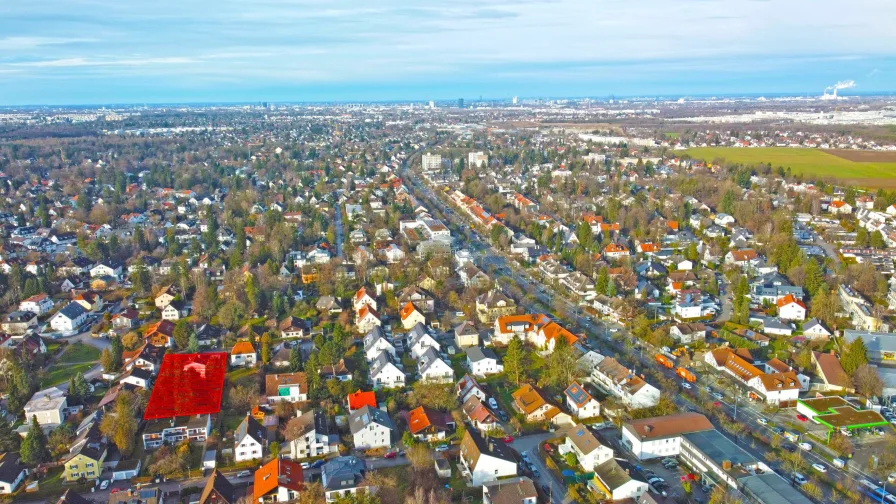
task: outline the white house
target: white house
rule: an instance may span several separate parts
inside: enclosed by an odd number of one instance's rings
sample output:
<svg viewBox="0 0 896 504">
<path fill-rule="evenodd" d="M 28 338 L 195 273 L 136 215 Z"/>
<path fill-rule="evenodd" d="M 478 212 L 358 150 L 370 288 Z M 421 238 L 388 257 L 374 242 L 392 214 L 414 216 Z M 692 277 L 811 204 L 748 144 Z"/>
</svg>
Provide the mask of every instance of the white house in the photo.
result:
<svg viewBox="0 0 896 504">
<path fill-rule="evenodd" d="M 257 362 L 257 354 L 255 349 L 249 341 L 238 341 L 231 350 L 230 357 L 230 364 L 233 366 L 242 366 L 244 367 L 255 366 Z"/>
<path fill-rule="evenodd" d="M 419 324 L 426 324 L 426 319 L 423 313 L 419 310 L 416 307 L 412 302 L 407 302 L 402 308 L 399 313 L 403 329 L 410 329 Z"/>
<path fill-rule="evenodd" d="M 601 444 L 591 432 L 588 428 L 581 424 L 563 428 L 559 433 L 564 436 L 564 442 L 558 447 L 561 454 L 565 454 L 570 452 L 574 453 L 579 464 L 585 471 L 591 472 L 599 465 L 613 458 L 614 454 L 612 449 Z"/>
<path fill-rule="evenodd" d="M 360 450 L 367 450 L 377 448 L 388 448 L 392 446 L 395 429 L 392 420 L 385 411 L 365 405 L 361 408 L 352 412 L 349 416 L 349 425 L 353 438 L 354 448 Z"/>
<path fill-rule="evenodd" d="M 50 320 L 50 326 L 54 331 L 63 332 L 72 332 L 83 324 L 87 318 L 87 311 L 79 304 L 75 302 L 70 302 L 56 313 Z"/>
<path fill-rule="evenodd" d="M 473 376 L 482 377 L 503 372 L 504 366 L 500 362 L 498 357 L 491 348 L 482 348 L 475 346 L 466 349 L 467 361 L 467 365 L 470 371 Z"/>
<path fill-rule="evenodd" d="M 296 373 L 268 374 L 265 378 L 265 395 L 270 403 L 286 401 L 294 403 L 308 401 L 308 388 L 306 374 L 301 372 Z"/>
<path fill-rule="evenodd" d="M 460 446 L 461 472 L 471 480 L 471 486 L 477 486 L 506 477 L 517 475 L 517 460 L 511 448 L 506 444 L 495 438 L 483 438 L 477 431 L 467 430 Z"/>
<path fill-rule="evenodd" d="M 800 321 L 805 320 L 806 312 L 806 308 L 805 304 L 788 294 L 777 301 L 778 315 L 782 320 L 795 320 Z"/>
<path fill-rule="evenodd" d="M 807 320 L 803 325 L 803 334 L 811 339 L 820 338 L 826 338 L 831 336 L 832 334 L 821 322 L 814 318 Z"/>
<path fill-rule="evenodd" d="M 370 382 L 374 387 L 391 388 L 403 387 L 406 383 L 406 375 L 395 363 L 392 356 L 386 351 L 381 351 L 374 360 L 370 362 L 369 372 Z"/>
<path fill-rule="evenodd" d="M 261 460 L 264 456 L 264 451 L 267 441 L 265 429 L 254 417 L 247 413 L 247 414 L 234 433 L 234 459 L 237 463 L 254 460 Z"/>
<path fill-rule="evenodd" d="M 373 309 L 366 305 L 363 305 L 357 313 L 355 324 L 358 332 L 367 333 L 375 327 L 381 326 L 382 322 L 378 314 Z"/>
<path fill-rule="evenodd" d="M 54 304 L 51 298 L 46 294 L 43 293 L 34 295 L 20 302 L 19 307 L 19 311 L 24 311 L 31 312 L 39 316 L 48 313 L 53 308 Z"/>
<path fill-rule="evenodd" d="M 323 409 L 313 409 L 297 417 L 297 421 L 301 428 L 296 434 L 296 438 L 290 441 L 292 458 L 299 459 L 327 455 L 331 453 L 338 453 L 339 437 L 335 424 Z"/>
<path fill-rule="evenodd" d="M 686 433 L 706 431 L 715 429 L 703 414 L 688 412 L 673 415 L 633 420 L 623 423 L 621 431 L 621 440 L 639 460 L 645 460 L 664 457 L 676 457 L 680 452 L 681 436 Z"/>
<path fill-rule="evenodd" d="M 367 333 L 363 339 L 363 344 L 365 355 L 365 359 L 369 362 L 373 361 L 382 352 L 387 352 L 392 358 L 396 358 L 396 350 L 393 344 L 386 339 L 381 328 L 377 326 Z"/>
<path fill-rule="evenodd" d="M 363 306 L 366 306 L 373 310 L 377 310 L 377 303 L 374 297 L 367 292 L 366 287 L 361 287 L 356 293 L 353 299 L 353 308 L 356 312 L 360 311 Z"/>
<path fill-rule="evenodd" d="M 0 455 L 0 494 L 4 495 L 12 493 L 16 491 L 28 475 L 28 469 L 20 463 L 19 457 L 17 453 L 8 452 Z"/>
<path fill-rule="evenodd" d="M 427 347 L 426 351 L 423 353 L 417 361 L 418 367 L 418 375 L 420 380 L 426 382 L 442 382 L 446 383 L 454 381 L 454 371 L 449 363 L 442 359 L 435 347 Z"/>
<path fill-rule="evenodd" d="M 573 417 L 580 419 L 596 417 L 600 415 L 600 405 L 582 385 L 577 382 L 573 382 L 564 392 L 566 403 Z"/>
<path fill-rule="evenodd" d="M 659 402 L 660 391 L 648 383 L 614 359 L 606 357 L 593 367 L 590 376 L 592 382 L 618 398 L 627 407 L 631 409 L 645 408 L 654 406 Z"/>
<path fill-rule="evenodd" d="M 417 324 L 407 333 L 407 344 L 411 357 L 415 359 L 419 359 L 424 354 L 428 348 L 433 348 L 437 351 L 441 351 L 441 346 L 433 336 L 427 332 L 423 324 Z"/>
<path fill-rule="evenodd" d="M 618 501 L 629 499 L 639 502 L 638 499 L 648 491 L 648 484 L 631 476 L 634 468 L 624 461 L 627 467 L 623 467 L 617 459 L 612 458 L 594 468 L 595 477 L 588 482 L 588 487 L 607 495 L 610 501 Z"/>
<path fill-rule="evenodd" d="M 506 503 L 519 504 L 537 504 L 538 498 L 538 494 L 534 483 L 528 477 L 524 477 L 513 478 L 487 483 L 482 485 L 483 493 L 482 500 L 483 504 L 502 504 Z"/>
<path fill-rule="evenodd" d="M 781 402 L 791 403 L 795 402 L 798 398 L 801 389 L 801 385 L 800 381 L 794 372 L 788 372 L 784 373 L 767 373 L 759 375 L 750 380 L 747 385 L 754 389 L 764 397 L 766 403 L 776 405 L 783 403 Z"/>
<path fill-rule="evenodd" d="M 90 269 L 90 274 L 92 278 L 108 276 L 112 276 L 118 278 L 120 278 L 122 274 L 122 264 L 115 262 L 101 262 Z"/>
<path fill-rule="evenodd" d="M 182 318 L 188 314 L 186 307 L 182 301 L 173 301 L 163 308 L 161 312 L 161 317 L 163 320 L 176 321 Z"/>
<path fill-rule="evenodd" d="M 67 407 L 67 393 L 58 387 L 51 387 L 46 389 L 36 392 L 24 406 L 25 417 L 30 424 L 32 417 L 36 417 L 39 424 L 46 426 L 55 426 L 63 423 L 65 416 L 64 412 Z"/>
</svg>

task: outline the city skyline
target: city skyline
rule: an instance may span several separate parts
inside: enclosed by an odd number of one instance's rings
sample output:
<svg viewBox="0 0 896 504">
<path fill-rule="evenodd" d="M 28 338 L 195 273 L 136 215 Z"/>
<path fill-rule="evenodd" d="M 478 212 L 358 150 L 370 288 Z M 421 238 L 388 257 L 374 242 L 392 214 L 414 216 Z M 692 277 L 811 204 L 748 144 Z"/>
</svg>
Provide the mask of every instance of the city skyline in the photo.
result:
<svg viewBox="0 0 896 504">
<path fill-rule="evenodd" d="M 637 3 L 533 0 L 513 3 L 495 0 L 480 2 L 430 0 L 409 5 L 393 0 L 372 6 L 351 0 L 337 8 L 316 0 L 255 2 L 249 11 L 239 0 L 185 6 L 168 0 L 150 6 L 118 4 L 104 0 L 77 2 L 50 1 L 48 5 L 19 4 L 7 6 L 0 22 L 0 101 L 1 105 L 123 103 L 369 101 L 449 99 L 453 97 L 707 95 L 822 92 L 825 87 L 842 80 L 855 80 L 855 92 L 896 92 L 893 82 L 896 38 L 885 22 L 896 14 L 896 7 L 872 0 L 861 0 L 847 10 L 831 1 L 789 3 L 688 0 L 671 8 L 656 0 Z"/>
</svg>

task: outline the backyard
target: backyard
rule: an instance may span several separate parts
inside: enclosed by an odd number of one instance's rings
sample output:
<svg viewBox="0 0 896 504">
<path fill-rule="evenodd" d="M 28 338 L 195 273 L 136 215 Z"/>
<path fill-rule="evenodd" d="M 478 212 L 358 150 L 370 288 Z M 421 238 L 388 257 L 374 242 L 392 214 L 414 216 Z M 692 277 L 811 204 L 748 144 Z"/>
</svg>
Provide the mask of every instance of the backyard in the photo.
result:
<svg viewBox="0 0 896 504">
<path fill-rule="evenodd" d="M 97 348 L 78 342 L 77 342 L 66 347 L 55 364 L 51 364 L 44 369 L 40 383 L 40 388 L 45 388 L 61 384 L 66 382 L 78 373 L 87 373 L 99 360 L 100 356 L 100 352 Z"/>
</svg>

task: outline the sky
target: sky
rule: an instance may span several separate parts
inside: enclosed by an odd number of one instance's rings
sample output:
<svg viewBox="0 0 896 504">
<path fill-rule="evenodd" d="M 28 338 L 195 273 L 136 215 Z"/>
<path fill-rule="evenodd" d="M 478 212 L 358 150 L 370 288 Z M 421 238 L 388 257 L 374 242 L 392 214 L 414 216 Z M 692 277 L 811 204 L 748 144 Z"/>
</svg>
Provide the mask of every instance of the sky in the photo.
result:
<svg viewBox="0 0 896 504">
<path fill-rule="evenodd" d="M 779 93 L 818 93 L 838 81 L 855 80 L 854 92 L 896 92 L 896 2 L 889 0 L 482 0 L 42 0 L 0 2 L 0 105 L 210 102 L 259 102 L 431 100 L 524 97 L 682 96 Z"/>
</svg>

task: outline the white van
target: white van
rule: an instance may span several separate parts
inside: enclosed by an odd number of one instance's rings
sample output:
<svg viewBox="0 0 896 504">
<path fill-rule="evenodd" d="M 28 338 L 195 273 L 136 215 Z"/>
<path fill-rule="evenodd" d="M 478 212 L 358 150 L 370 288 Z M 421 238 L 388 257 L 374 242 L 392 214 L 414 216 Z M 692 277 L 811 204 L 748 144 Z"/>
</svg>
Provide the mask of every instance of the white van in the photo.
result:
<svg viewBox="0 0 896 504">
<path fill-rule="evenodd" d="M 845 467 L 846 463 L 843 459 L 838 458 L 834 458 L 832 461 L 833 465 L 837 468 L 841 469 Z"/>
<path fill-rule="evenodd" d="M 807 483 L 808 481 L 802 474 L 798 473 L 793 473 L 792 478 L 794 482 L 801 486 Z"/>
</svg>

